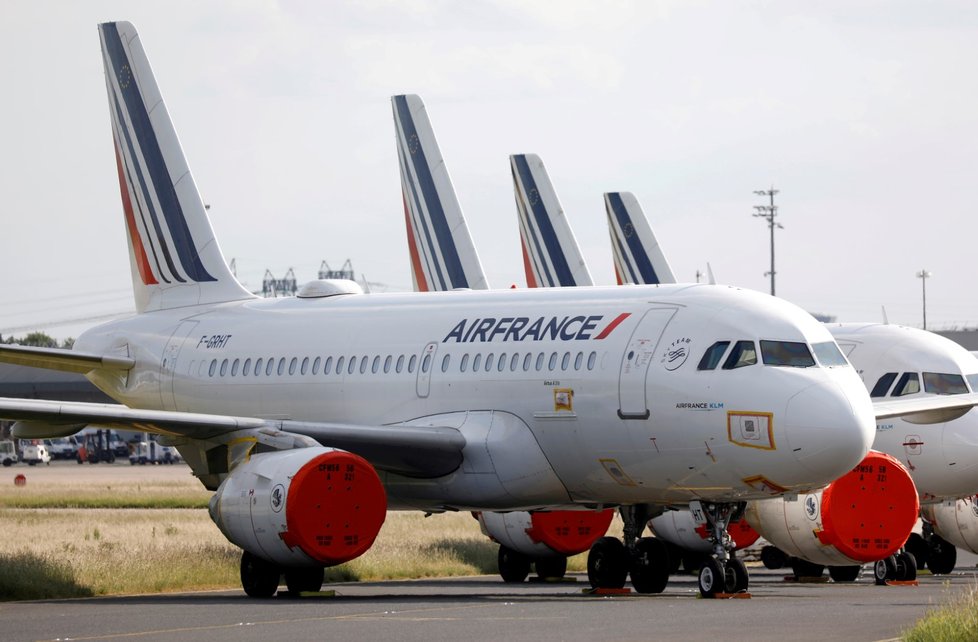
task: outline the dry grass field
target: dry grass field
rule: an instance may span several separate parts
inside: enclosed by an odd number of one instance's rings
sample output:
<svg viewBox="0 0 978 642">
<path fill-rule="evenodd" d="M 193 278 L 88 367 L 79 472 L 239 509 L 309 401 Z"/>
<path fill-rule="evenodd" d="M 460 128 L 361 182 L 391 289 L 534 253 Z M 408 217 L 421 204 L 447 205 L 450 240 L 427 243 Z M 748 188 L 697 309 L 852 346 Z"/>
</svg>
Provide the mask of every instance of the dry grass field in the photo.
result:
<svg viewBox="0 0 978 642">
<path fill-rule="evenodd" d="M 78 466 L 71 462 L 46 467 L 1 469 L 0 486 L 0 599 L 32 599 L 52 597 L 139 593 L 238 587 L 239 549 L 226 541 L 209 517 L 205 508 L 176 508 L 172 506 L 205 506 L 210 493 L 202 489 L 186 466 L 144 467 L 121 465 Z M 496 573 L 497 546 L 481 534 L 478 524 L 468 513 L 431 515 L 391 512 L 373 547 L 363 557 L 327 570 L 327 581 L 412 578 Z M 584 570 L 586 555 L 570 559 L 569 569 Z M 12 481 L 17 472 L 27 476 L 27 485 L 18 488 Z"/>
</svg>

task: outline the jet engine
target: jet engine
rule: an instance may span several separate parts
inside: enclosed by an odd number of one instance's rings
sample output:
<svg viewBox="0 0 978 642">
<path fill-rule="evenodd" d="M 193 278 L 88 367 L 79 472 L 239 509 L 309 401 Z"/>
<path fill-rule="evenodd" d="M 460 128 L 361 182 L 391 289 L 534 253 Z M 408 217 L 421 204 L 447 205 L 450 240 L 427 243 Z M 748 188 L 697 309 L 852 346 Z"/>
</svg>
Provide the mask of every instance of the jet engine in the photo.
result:
<svg viewBox="0 0 978 642">
<path fill-rule="evenodd" d="M 222 483 L 210 501 L 210 515 L 227 539 L 251 554 L 284 567 L 332 566 L 354 559 L 368 550 L 373 543 L 386 517 L 386 495 L 377 473 L 366 460 L 349 452 L 320 446 L 258 454 L 236 467 Z"/>
<path fill-rule="evenodd" d="M 971 496 L 957 501 L 928 505 L 923 506 L 922 516 L 933 526 L 934 531 L 942 538 L 955 546 L 974 553 L 978 551 L 978 498 Z"/>
<path fill-rule="evenodd" d="M 700 553 L 710 553 L 713 549 L 708 528 L 705 524 L 697 525 L 689 510 L 669 510 L 652 519 L 649 524 L 656 536 L 685 550 Z M 727 530 L 731 537 L 737 550 L 745 548 L 751 545 L 759 538 L 759 534 L 750 526 L 744 518 L 730 523 Z"/>
<path fill-rule="evenodd" d="M 904 545 L 916 521 L 919 509 L 918 494 L 909 473 L 894 457 L 871 450 L 865 459 L 850 472 L 822 489 L 799 497 L 797 501 L 774 499 L 755 501 L 748 504 L 746 518 L 758 533 L 787 554 L 818 565 L 835 566 L 851 566 L 887 558 L 895 553 Z"/>
<path fill-rule="evenodd" d="M 532 558 L 563 556 L 570 556 L 589 550 L 593 542 L 605 534 L 614 516 L 614 511 L 609 509 L 602 511 L 572 510 L 530 512 L 521 511 L 504 513 L 484 512 L 476 514 L 484 533 L 502 546 Z"/>
</svg>

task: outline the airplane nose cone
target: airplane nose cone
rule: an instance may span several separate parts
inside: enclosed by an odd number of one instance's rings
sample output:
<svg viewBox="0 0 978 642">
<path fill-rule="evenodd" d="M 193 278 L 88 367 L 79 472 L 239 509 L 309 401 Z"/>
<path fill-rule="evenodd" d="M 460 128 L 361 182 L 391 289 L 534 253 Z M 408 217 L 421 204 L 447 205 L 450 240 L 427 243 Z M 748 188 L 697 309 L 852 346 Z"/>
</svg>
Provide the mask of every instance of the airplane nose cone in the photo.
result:
<svg viewBox="0 0 978 642">
<path fill-rule="evenodd" d="M 848 472 L 863 459 L 871 447 L 875 434 L 875 417 L 869 397 L 862 385 L 848 394 L 845 387 L 835 382 L 822 382 L 802 390 L 789 400 L 786 409 L 786 430 L 788 442 L 798 462 L 813 483 L 826 484 Z"/>
</svg>

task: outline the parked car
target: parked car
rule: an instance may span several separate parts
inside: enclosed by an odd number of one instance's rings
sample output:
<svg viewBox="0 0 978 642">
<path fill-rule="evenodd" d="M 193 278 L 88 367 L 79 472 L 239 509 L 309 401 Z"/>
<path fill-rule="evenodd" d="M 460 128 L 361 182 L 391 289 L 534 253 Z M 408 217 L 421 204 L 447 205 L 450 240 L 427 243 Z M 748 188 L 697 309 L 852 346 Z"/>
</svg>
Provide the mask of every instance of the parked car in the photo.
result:
<svg viewBox="0 0 978 642">
<path fill-rule="evenodd" d="M 19 461 L 14 442 L 10 440 L 2 440 L 0 443 L 0 463 L 6 467 L 15 464 Z"/>
<path fill-rule="evenodd" d="M 41 463 L 49 465 L 51 460 L 51 456 L 46 445 L 42 442 L 38 441 L 37 443 L 28 443 L 22 446 L 21 453 L 21 460 L 31 466 Z"/>
<path fill-rule="evenodd" d="M 48 449 L 52 458 L 57 460 L 64 459 L 75 459 L 77 455 L 78 443 L 76 437 L 72 436 L 71 437 L 59 438 L 44 441 L 49 442 Z"/>
<path fill-rule="evenodd" d="M 172 447 L 162 446 L 154 441 L 141 441 L 133 444 L 133 450 L 129 457 L 130 465 L 142 464 L 170 464 L 180 461 L 179 453 Z"/>
</svg>

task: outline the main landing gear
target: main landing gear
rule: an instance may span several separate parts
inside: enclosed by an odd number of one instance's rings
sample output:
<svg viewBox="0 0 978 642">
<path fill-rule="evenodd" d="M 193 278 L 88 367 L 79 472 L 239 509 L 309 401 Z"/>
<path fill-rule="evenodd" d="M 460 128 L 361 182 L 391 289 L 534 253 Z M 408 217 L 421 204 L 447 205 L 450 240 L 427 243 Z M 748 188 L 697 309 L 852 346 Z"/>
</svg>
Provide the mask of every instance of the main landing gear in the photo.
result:
<svg viewBox="0 0 978 642">
<path fill-rule="evenodd" d="M 302 592 L 312 592 L 319 591 L 324 581 L 324 568 L 318 567 L 284 568 L 244 551 L 241 558 L 240 575 L 243 588 L 248 596 L 256 598 L 270 598 L 276 593 L 283 575 L 290 594 L 294 596 Z"/>
<path fill-rule="evenodd" d="M 505 583 L 522 583 L 530 573 L 532 563 L 538 577 L 542 580 L 559 580 L 565 576 L 567 567 L 567 557 L 563 556 L 543 557 L 534 558 L 504 546 L 500 546 L 497 559 L 499 572 Z"/>
<path fill-rule="evenodd" d="M 948 542 L 935 533 L 931 524 L 923 521 L 922 536 L 912 532 L 905 545 L 905 549 L 915 557 L 919 568 L 927 567 L 933 574 L 947 574 L 952 572 L 956 563 L 956 548 Z"/>
<path fill-rule="evenodd" d="M 883 585 L 892 580 L 899 581 L 912 581 L 916 579 L 917 571 L 917 564 L 915 558 L 911 553 L 901 550 L 901 551 L 882 560 L 876 561 L 873 566 L 875 583 L 878 585 Z"/>
<path fill-rule="evenodd" d="M 694 511 L 700 510 L 707 523 L 713 548 L 713 556 L 706 559 L 699 573 L 698 583 L 701 595 L 705 598 L 713 598 L 720 593 L 734 594 L 747 591 L 749 584 L 749 574 L 743 562 L 736 558 L 733 550 L 735 545 L 727 530 L 729 523 L 742 517 L 746 504 L 742 502 L 733 504 L 720 504 L 691 502 L 690 509 Z"/>
<path fill-rule="evenodd" d="M 630 574 L 633 588 L 639 593 L 661 593 L 666 587 L 671 566 L 668 549 L 664 542 L 654 537 L 640 537 L 650 517 L 648 506 L 638 505 L 619 508 L 624 524 L 623 541 L 612 537 L 602 537 L 593 544 L 588 555 L 588 578 L 593 588 L 617 589 L 623 588 L 627 578 Z"/>
</svg>

